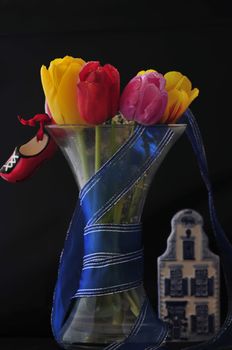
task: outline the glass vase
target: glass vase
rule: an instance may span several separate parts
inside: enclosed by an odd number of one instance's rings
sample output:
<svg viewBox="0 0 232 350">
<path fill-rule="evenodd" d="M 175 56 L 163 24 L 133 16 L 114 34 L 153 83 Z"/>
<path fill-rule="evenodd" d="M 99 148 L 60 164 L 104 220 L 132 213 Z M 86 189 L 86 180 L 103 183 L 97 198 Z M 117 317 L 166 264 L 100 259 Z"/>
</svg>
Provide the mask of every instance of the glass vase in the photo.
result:
<svg viewBox="0 0 232 350">
<path fill-rule="evenodd" d="M 102 348 L 114 342 L 120 342 L 129 334 L 139 314 L 146 297 L 142 283 L 139 281 L 127 288 L 100 293 L 96 295 L 84 295 L 76 293 L 71 297 L 70 302 L 59 330 L 55 332 L 55 338 L 64 349 L 95 348 Z M 116 155 L 120 154 L 124 145 L 128 143 L 128 153 L 133 146 L 132 139 L 136 127 L 130 124 L 122 125 L 111 124 L 93 127 L 78 125 L 53 125 L 47 126 L 47 132 L 53 137 L 63 153 L 73 173 L 80 192 L 85 194 L 91 190 L 91 180 L 94 184 L 94 176 L 104 171 L 104 167 L 110 165 Z M 156 146 L 160 142 L 159 135 L 164 129 L 172 134 L 172 138 L 163 142 L 162 147 L 159 151 L 156 161 L 150 163 L 132 185 L 128 187 L 120 197 L 114 199 L 111 205 L 97 221 L 98 227 L 113 227 L 115 232 L 117 227 L 137 227 L 140 221 L 144 204 L 149 187 L 156 171 L 169 150 L 185 129 L 185 125 L 158 125 L 151 128 L 149 137 L 138 144 L 140 148 L 138 152 L 152 152 L 151 147 Z M 114 185 L 116 189 L 124 180 L 124 171 L 134 166 L 134 160 L 128 156 L 128 161 L 120 161 L 120 168 L 115 168 L 112 174 L 112 181 L 103 186 L 101 191 L 94 190 L 89 205 L 93 211 L 98 211 L 98 204 Z M 91 229 L 85 233 L 83 244 L 84 257 L 76 256 L 76 264 L 82 264 L 82 269 L 80 280 L 84 280 L 83 266 L 87 268 L 92 247 L 86 247 L 86 238 Z M 94 245 L 100 247 L 100 253 L 104 244 L 101 235 L 95 232 Z M 122 238 L 112 242 L 115 254 L 121 253 Z M 128 237 L 125 228 L 125 242 L 128 247 L 134 244 L 133 237 Z M 133 262 L 135 267 L 141 268 L 142 261 L 138 258 Z M 111 278 L 118 279 L 117 272 L 112 266 L 111 273 Z M 111 239 L 110 235 L 114 236 L 114 233 L 108 233 L 107 241 Z M 142 242 L 139 238 L 138 247 L 142 249 Z M 89 185 L 88 191 L 85 184 Z M 75 232 L 71 233 L 75 238 Z"/>
</svg>

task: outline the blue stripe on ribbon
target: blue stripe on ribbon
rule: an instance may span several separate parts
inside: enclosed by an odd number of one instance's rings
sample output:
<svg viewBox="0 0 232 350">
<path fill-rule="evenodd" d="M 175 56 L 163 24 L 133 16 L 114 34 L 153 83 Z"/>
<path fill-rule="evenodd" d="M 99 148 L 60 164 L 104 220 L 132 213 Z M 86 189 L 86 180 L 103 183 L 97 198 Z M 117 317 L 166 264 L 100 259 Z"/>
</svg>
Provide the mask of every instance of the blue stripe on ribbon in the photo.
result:
<svg viewBox="0 0 232 350">
<path fill-rule="evenodd" d="M 111 225 L 106 224 L 104 225 L 93 225 L 85 228 L 84 234 L 85 246 L 84 256 L 95 253 L 100 252 L 122 253 L 126 253 L 140 249 L 142 245 L 142 240 L 141 236 L 142 226 L 141 224 L 137 224 Z"/>
<path fill-rule="evenodd" d="M 107 225 L 101 225 L 86 226 L 84 237 L 84 245 L 85 249 L 84 253 L 83 262 L 82 274 L 78 291 L 75 293 L 75 297 L 108 294 L 116 291 L 127 290 L 134 288 L 142 283 L 143 275 L 143 249 L 141 249 L 142 240 L 141 238 L 142 228 L 141 224 Z"/>
</svg>

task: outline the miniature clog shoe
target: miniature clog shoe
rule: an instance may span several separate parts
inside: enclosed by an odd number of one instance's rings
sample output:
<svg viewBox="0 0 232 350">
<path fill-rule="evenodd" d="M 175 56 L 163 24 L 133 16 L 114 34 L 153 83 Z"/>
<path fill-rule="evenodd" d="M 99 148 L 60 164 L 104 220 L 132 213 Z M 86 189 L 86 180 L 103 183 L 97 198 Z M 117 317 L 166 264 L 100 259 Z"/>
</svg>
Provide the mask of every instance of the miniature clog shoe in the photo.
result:
<svg viewBox="0 0 232 350">
<path fill-rule="evenodd" d="M 11 156 L 4 165 L 0 168 L 0 176 L 5 180 L 12 183 L 19 182 L 25 180 L 33 175 L 36 170 L 47 160 L 51 158 L 54 154 L 57 148 L 55 142 L 43 129 L 44 123 L 50 123 L 51 119 L 48 115 L 44 114 L 40 114 L 29 120 L 20 119 L 20 121 L 23 125 L 27 125 L 34 126 L 38 121 L 40 124 L 40 128 L 35 137 L 34 137 L 28 142 L 20 146 L 17 146 Z"/>
</svg>

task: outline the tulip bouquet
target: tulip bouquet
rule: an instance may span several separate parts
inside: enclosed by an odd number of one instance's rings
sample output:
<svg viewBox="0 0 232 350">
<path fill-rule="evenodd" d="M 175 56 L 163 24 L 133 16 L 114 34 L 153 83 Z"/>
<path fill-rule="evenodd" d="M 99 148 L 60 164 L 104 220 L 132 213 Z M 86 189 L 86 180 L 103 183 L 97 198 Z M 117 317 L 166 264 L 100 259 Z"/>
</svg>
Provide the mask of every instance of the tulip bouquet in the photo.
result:
<svg viewBox="0 0 232 350">
<path fill-rule="evenodd" d="M 147 126 L 158 124 L 175 124 L 194 99 L 198 96 L 199 92 L 197 88 L 192 89 L 191 81 L 180 72 L 172 71 L 163 75 L 152 69 L 140 71 L 136 76 L 131 79 L 120 95 L 120 75 L 117 69 L 109 63 L 103 66 L 97 61 L 85 62 L 82 58 L 65 57 L 52 60 L 48 69 L 43 65 L 41 69 L 41 78 L 46 100 L 46 111 L 52 119 L 54 124 L 63 125 L 72 125 L 89 126 L 95 128 L 95 160 L 94 170 L 88 163 L 88 159 L 86 143 L 86 136 L 84 132 L 80 132 L 76 141 L 81 153 L 81 167 L 83 171 L 83 181 L 78 181 L 81 188 L 95 172 L 96 173 L 104 162 L 105 158 L 102 153 L 107 153 L 103 147 L 101 125 L 111 125 L 111 132 L 106 136 L 111 138 L 110 147 L 111 152 L 108 157 L 113 155 L 117 150 L 117 143 L 115 129 L 117 125 L 130 124 L 130 133 L 133 133 L 136 123 Z M 120 223 L 122 213 L 121 210 L 122 202 L 114 210 L 113 218 Z M 129 211 L 132 213 L 134 200 L 131 200 Z M 108 215 L 104 220 L 112 220 L 112 215 Z M 144 184 L 140 184 L 142 189 Z"/>
<path fill-rule="evenodd" d="M 171 124 L 176 123 L 194 99 L 198 96 L 199 92 L 197 88 L 192 89 L 192 85 L 189 79 L 179 72 L 173 71 L 169 72 L 164 75 L 152 69 L 140 71 L 135 77 L 130 80 L 120 95 L 120 75 L 118 71 L 114 66 L 107 64 L 102 67 L 98 61 L 85 62 L 83 59 L 66 56 L 66 57 L 52 60 L 48 69 L 44 66 L 41 67 L 41 78 L 46 100 L 46 111 L 52 119 L 55 124 L 82 125 L 95 126 L 96 135 L 95 154 L 95 172 L 100 168 L 100 146 L 101 138 L 99 125 L 111 124 L 113 129 L 114 124 L 134 124 L 138 123 L 146 126 L 160 123 Z M 89 177 L 86 160 L 83 154 L 82 161 L 86 179 Z M 114 136 L 114 132 L 112 129 L 112 151 L 116 151 Z"/>
<path fill-rule="evenodd" d="M 52 125 L 48 126 L 48 130 L 58 143 L 74 171 L 80 190 L 80 207 L 74 214 L 63 255 L 54 299 L 53 328 L 54 333 L 61 343 L 72 343 L 75 337 L 80 342 L 104 342 L 120 338 L 128 325 L 134 322 L 141 310 L 141 300 L 139 290 L 142 279 L 142 259 L 140 218 L 146 192 L 157 167 L 154 160 L 162 153 L 166 154 L 170 146 L 166 148 L 173 134 L 175 141 L 184 129 L 176 132 L 174 125 L 199 93 L 197 88 L 192 89 L 192 85 L 189 79 L 179 72 L 173 71 L 163 75 L 152 69 L 140 71 L 136 76 L 132 78 L 120 93 L 120 74 L 114 66 L 107 64 L 102 67 L 98 61 L 85 62 L 83 59 L 66 56 L 52 61 L 48 69 L 43 65 L 41 69 L 41 79 L 46 101 L 45 108 L 52 121 Z M 93 320 L 93 313 L 96 323 L 101 328 L 90 326 L 91 336 L 86 336 L 89 320 Z M 67 314 L 70 306 L 69 300 L 74 298 L 78 300 L 73 307 L 69 318 Z M 108 340 L 100 336 L 101 332 L 108 334 Z M 90 303 L 90 296 L 98 299 L 95 303 Z M 65 318 L 67 326 L 62 325 Z M 112 329 L 116 329 L 117 337 L 114 333 Z M 84 245 L 84 251 L 79 251 Z"/>
<path fill-rule="evenodd" d="M 146 125 L 153 125 L 159 123 L 175 123 L 185 111 L 194 99 L 198 96 L 199 92 L 197 88 L 192 89 L 192 85 L 189 79 L 179 72 L 173 71 L 167 73 L 163 75 L 152 69 L 140 71 L 135 77 L 131 79 L 120 95 L 120 75 L 118 71 L 114 66 L 107 64 L 102 67 L 98 61 L 86 62 L 79 58 L 74 58 L 67 56 L 62 59 L 56 59 L 51 62 L 48 69 L 43 65 L 41 69 L 41 78 L 47 105 L 47 111 L 57 124 L 76 124 L 99 125 L 111 120 L 116 114 L 120 113 L 126 121 L 131 121 Z"/>
</svg>

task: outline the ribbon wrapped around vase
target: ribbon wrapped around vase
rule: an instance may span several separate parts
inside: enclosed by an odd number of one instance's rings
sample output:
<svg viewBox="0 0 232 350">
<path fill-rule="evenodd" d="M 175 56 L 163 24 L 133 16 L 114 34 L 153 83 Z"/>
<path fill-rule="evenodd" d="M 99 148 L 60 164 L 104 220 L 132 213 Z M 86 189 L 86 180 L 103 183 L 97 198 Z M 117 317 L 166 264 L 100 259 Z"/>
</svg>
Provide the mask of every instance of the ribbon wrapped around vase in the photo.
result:
<svg viewBox="0 0 232 350">
<path fill-rule="evenodd" d="M 86 184 L 81 190 L 76 208 L 69 229 L 61 259 L 54 297 L 52 320 L 53 333 L 58 343 L 62 345 L 61 330 L 72 300 L 76 298 L 84 297 L 99 296 L 130 290 L 142 284 L 143 280 L 143 251 L 141 235 L 141 224 L 103 224 L 98 222 L 146 173 L 150 167 L 158 167 L 167 152 L 181 133 L 173 131 L 182 128 L 163 126 L 162 128 L 137 126 L 132 135 Z M 116 346 L 124 348 L 125 344 L 133 344 L 133 348 L 140 349 L 161 345 L 167 334 L 167 325 L 155 315 L 149 302 L 146 298 L 133 328 L 124 341 L 114 343 L 112 349 Z M 120 177 L 117 173 L 120 168 Z"/>
<path fill-rule="evenodd" d="M 68 232 L 60 263 L 57 282 L 54 295 L 52 318 L 52 326 L 54 335 L 58 343 L 62 344 L 60 333 L 72 300 L 76 298 L 110 294 L 128 290 L 141 284 L 143 279 L 143 255 L 140 224 L 102 224 L 98 221 L 126 194 L 154 163 L 160 164 L 164 156 L 177 136 L 170 126 L 163 126 L 162 128 L 137 126 L 133 134 L 123 145 L 82 188 Z M 189 108 L 182 117 L 180 122 L 187 124 L 187 133 L 198 161 L 202 177 L 208 190 L 210 214 L 216 240 L 220 249 L 222 262 L 228 291 L 229 303 L 228 315 L 219 333 L 206 343 L 191 347 L 191 349 L 206 350 L 217 350 L 227 348 L 232 345 L 232 276 L 230 269 L 232 262 L 232 247 L 218 221 L 215 211 L 205 152 L 200 132 L 195 119 Z M 157 318 L 147 298 L 146 298 L 135 323 L 128 336 L 122 341 L 108 345 L 107 349 L 123 348 L 141 350 L 163 348 L 162 344 L 166 337 L 168 329 L 166 324 Z M 120 177 L 117 175 L 120 168 Z"/>
</svg>

